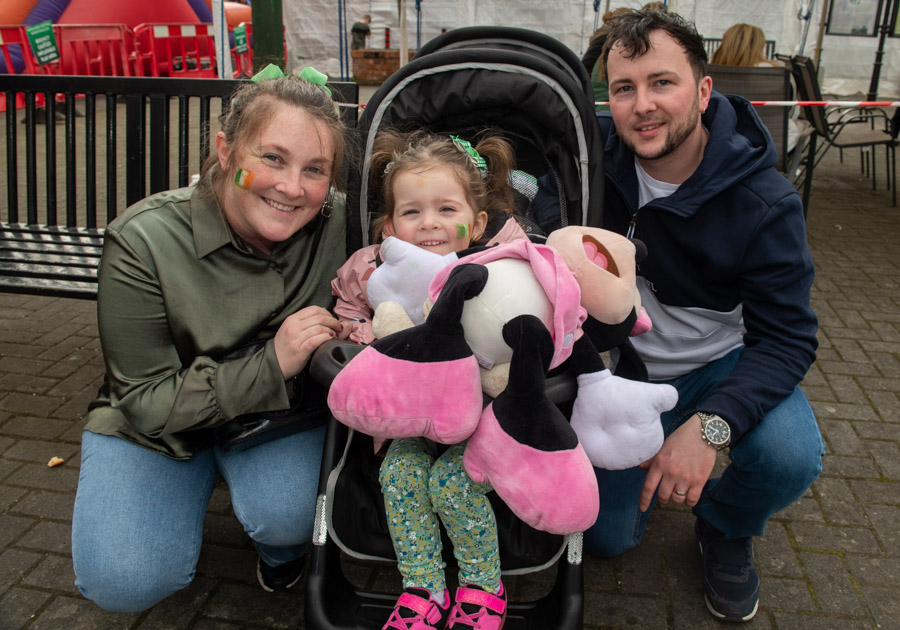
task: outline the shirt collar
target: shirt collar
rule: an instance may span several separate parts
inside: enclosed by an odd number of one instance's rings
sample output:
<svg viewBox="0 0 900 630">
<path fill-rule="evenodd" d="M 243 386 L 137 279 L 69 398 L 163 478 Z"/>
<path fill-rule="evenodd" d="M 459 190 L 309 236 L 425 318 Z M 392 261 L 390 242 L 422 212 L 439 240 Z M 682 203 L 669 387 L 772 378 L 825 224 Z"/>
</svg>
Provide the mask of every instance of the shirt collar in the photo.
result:
<svg viewBox="0 0 900 630">
<path fill-rule="evenodd" d="M 196 187 L 190 201 L 192 228 L 196 251 L 198 258 L 203 258 L 223 246 L 233 241 L 232 231 L 226 220 L 217 200 L 214 196 L 210 198 L 204 197 Z"/>
</svg>

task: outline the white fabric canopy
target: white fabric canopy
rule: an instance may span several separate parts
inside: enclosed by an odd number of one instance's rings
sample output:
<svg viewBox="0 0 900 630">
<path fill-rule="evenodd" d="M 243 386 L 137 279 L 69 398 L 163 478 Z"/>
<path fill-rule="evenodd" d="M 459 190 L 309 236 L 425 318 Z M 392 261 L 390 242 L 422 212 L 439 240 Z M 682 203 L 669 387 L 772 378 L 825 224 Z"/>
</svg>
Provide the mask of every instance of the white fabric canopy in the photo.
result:
<svg viewBox="0 0 900 630">
<path fill-rule="evenodd" d="M 406 0 L 409 49 L 415 51 L 418 26 L 422 43 L 440 34 L 442 30 L 474 25 L 505 25 L 540 30 L 562 41 L 580 56 L 586 47 L 594 26 L 593 0 L 421 0 L 421 16 L 417 15 L 414 0 Z M 754 24 L 763 29 L 768 39 L 776 40 L 778 53 L 793 54 L 802 37 L 804 23 L 797 14 L 809 4 L 809 0 L 673 0 L 670 9 L 695 22 L 700 33 L 707 37 L 718 38 L 731 25 L 738 22 Z M 338 12 L 335 0 L 284 0 L 283 7 L 290 66 L 295 69 L 311 64 L 334 79 L 340 79 Z M 867 94 L 879 37 L 840 36 L 825 34 L 821 56 L 822 84 L 824 92 L 841 95 Z M 397 0 L 343 0 L 346 4 L 347 28 L 367 12 L 372 15 L 370 47 L 385 48 L 385 28 L 391 28 L 391 48 L 400 50 L 402 40 Z M 900 38 L 888 37 L 885 44 L 878 94 L 881 99 L 896 100 L 900 92 Z M 803 53 L 815 59 L 821 11 L 828 8 L 829 0 L 816 0 Z M 608 0 L 609 9 L 621 7 L 639 8 L 645 2 L 634 0 Z M 600 0 L 600 12 L 606 11 L 607 0 Z M 849 0 L 834 0 L 845 5 Z"/>
</svg>

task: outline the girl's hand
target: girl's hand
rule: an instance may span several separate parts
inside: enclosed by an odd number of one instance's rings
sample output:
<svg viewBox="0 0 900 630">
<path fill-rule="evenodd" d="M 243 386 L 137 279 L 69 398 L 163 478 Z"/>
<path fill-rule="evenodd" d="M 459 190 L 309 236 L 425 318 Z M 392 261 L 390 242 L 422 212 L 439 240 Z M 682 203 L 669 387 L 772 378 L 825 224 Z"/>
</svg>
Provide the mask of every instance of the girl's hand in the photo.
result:
<svg viewBox="0 0 900 630">
<path fill-rule="evenodd" d="M 315 350 L 324 342 L 334 338 L 345 338 L 349 331 L 345 331 L 345 327 L 324 308 L 317 306 L 309 306 L 288 317 L 279 328 L 274 338 L 275 351 L 277 359 L 285 380 L 291 379 L 303 370 Z"/>
</svg>

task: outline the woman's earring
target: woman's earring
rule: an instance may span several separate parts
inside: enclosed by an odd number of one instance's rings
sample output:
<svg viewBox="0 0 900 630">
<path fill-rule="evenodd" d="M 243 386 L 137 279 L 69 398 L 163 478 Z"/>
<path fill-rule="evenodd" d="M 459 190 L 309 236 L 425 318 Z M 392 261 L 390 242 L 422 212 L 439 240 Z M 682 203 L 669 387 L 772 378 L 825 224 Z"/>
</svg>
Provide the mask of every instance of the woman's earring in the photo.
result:
<svg viewBox="0 0 900 630">
<path fill-rule="evenodd" d="M 326 219 L 330 219 L 333 213 L 333 199 L 336 192 L 334 186 L 331 186 L 320 210 L 321 215 Z"/>
</svg>

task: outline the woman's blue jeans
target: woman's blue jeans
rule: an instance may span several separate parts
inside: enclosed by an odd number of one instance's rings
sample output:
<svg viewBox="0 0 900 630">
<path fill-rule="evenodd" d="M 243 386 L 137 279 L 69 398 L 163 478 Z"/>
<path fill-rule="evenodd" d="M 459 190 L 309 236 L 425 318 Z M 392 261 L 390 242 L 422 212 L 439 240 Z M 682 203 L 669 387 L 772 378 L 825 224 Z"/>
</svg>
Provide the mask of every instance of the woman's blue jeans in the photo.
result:
<svg viewBox="0 0 900 630">
<path fill-rule="evenodd" d="M 218 447 L 206 447 L 189 460 L 175 460 L 117 437 L 83 432 L 81 467 L 72 523 L 72 551 L 76 585 L 82 594 L 106 610 L 121 612 L 144 611 L 192 582 L 200 552 L 205 512 L 220 473 L 229 487 L 233 509 L 263 560 L 272 567 L 300 557 L 312 533 L 324 435 L 323 427 L 246 448 L 235 447 L 226 453 Z"/>
<path fill-rule="evenodd" d="M 788 397 L 766 414 L 762 422 L 749 432 L 728 451 L 730 462 L 721 477 L 708 480 L 693 513 L 730 537 L 762 536 L 769 517 L 799 499 L 821 472 L 824 444 L 813 412 L 803 392 L 797 387 Z M 639 497 L 647 472 L 637 468 L 615 471 L 596 469 L 600 495 L 599 519 L 584 535 L 587 552 L 603 557 L 613 557 L 637 546 L 641 541 L 652 507 L 645 514 L 639 511 Z M 670 382 L 679 392 L 679 401 L 675 408 L 660 417 L 667 437 L 690 417 L 721 380 L 731 372 L 740 353 L 740 348 L 718 360 Z"/>
</svg>

